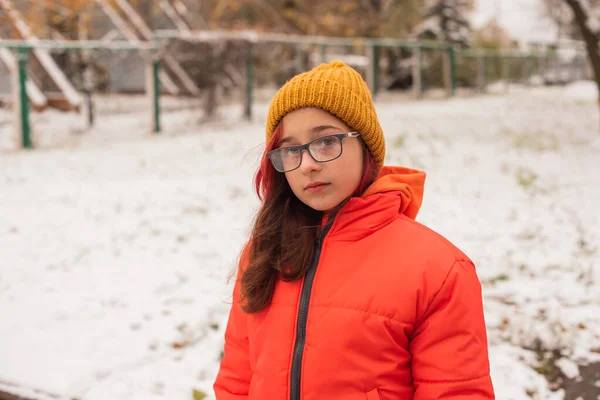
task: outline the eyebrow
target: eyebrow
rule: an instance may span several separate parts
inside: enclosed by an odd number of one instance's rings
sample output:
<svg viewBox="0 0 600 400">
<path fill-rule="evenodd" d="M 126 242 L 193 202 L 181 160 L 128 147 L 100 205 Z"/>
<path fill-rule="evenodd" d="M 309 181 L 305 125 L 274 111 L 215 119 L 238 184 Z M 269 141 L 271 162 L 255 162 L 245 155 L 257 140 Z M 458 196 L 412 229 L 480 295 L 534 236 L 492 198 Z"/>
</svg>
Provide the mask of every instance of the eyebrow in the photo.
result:
<svg viewBox="0 0 600 400">
<path fill-rule="evenodd" d="M 336 129 L 341 131 L 343 129 L 337 126 L 331 125 L 320 125 L 318 126 L 312 127 L 309 131 L 313 134 L 317 134 L 328 129 Z M 288 136 L 281 141 L 280 144 L 282 144 L 290 142 L 294 139 L 292 138 L 294 137 Z"/>
</svg>

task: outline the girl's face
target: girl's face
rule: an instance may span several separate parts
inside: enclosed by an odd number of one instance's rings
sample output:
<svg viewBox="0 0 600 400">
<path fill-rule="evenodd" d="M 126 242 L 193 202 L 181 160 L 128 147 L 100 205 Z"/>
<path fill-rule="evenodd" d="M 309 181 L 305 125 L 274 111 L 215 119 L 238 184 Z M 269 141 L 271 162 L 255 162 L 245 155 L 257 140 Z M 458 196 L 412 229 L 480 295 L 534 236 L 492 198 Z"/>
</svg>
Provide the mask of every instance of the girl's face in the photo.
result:
<svg viewBox="0 0 600 400">
<path fill-rule="evenodd" d="M 306 149 L 300 156 L 301 163 L 299 167 L 289 172 L 285 172 L 286 178 L 293 192 L 304 204 L 318 211 L 327 211 L 333 209 L 352 195 L 360 184 L 363 172 L 364 145 L 358 137 L 346 137 L 341 139 L 342 151 L 338 158 L 328 162 L 316 162 Z M 283 135 L 280 148 L 297 145 L 302 145 L 325 136 L 352 132 L 352 130 L 339 119 L 325 111 L 315 108 L 304 108 L 290 112 L 282 119 L 283 127 Z M 320 153 L 324 159 L 337 155 L 338 138 L 330 137 L 316 143 L 310 147 Z M 296 150 L 290 149 L 289 154 L 296 154 Z"/>
</svg>

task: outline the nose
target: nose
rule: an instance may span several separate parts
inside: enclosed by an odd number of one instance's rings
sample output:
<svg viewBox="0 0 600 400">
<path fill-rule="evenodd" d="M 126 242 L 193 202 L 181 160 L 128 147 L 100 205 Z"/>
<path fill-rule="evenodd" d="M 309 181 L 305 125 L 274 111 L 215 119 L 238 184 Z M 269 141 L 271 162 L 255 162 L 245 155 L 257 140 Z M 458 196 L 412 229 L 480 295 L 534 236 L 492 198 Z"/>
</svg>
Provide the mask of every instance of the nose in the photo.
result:
<svg viewBox="0 0 600 400">
<path fill-rule="evenodd" d="M 311 172 L 320 170 L 322 167 L 321 168 L 321 163 L 316 162 L 310 154 L 308 150 L 307 149 L 303 150 L 302 155 L 301 164 L 299 168 L 300 169 L 302 173 L 307 174 L 311 173 Z"/>
</svg>

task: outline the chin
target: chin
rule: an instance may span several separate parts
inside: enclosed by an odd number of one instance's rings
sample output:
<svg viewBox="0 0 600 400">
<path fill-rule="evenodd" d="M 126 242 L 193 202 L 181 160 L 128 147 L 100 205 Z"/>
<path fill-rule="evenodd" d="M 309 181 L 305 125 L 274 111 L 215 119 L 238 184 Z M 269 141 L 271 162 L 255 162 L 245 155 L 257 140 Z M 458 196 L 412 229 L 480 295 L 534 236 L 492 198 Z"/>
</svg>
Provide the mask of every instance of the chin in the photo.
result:
<svg viewBox="0 0 600 400">
<path fill-rule="evenodd" d="M 308 199 L 305 201 L 303 201 L 303 203 L 315 210 L 324 212 L 332 209 L 336 207 L 340 202 L 337 202 L 325 199 L 321 200 Z"/>
<path fill-rule="evenodd" d="M 333 207 L 325 206 L 315 206 L 308 204 L 308 206 L 317 211 L 324 212 L 331 209 Z"/>
</svg>

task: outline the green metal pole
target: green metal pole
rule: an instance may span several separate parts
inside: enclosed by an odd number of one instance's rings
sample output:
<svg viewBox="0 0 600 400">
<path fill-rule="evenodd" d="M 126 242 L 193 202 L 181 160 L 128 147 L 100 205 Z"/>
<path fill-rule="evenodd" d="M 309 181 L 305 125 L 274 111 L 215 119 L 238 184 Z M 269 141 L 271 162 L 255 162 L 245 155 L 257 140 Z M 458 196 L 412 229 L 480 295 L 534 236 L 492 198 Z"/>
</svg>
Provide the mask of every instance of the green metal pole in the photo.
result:
<svg viewBox="0 0 600 400">
<path fill-rule="evenodd" d="M 379 71 L 380 67 L 379 62 L 379 47 L 377 44 L 373 44 L 371 49 L 372 53 L 372 70 L 373 78 L 372 82 L 373 86 L 371 89 L 373 96 L 377 95 L 379 87 Z"/>
<path fill-rule="evenodd" d="M 19 87 L 20 112 L 21 126 L 22 144 L 24 148 L 29 149 L 33 148 L 30 133 L 29 105 L 26 87 L 27 74 L 28 50 L 20 48 L 18 51 L 18 65 Z"/>
<path fill-rule="evenodd" d="M 537 70 L 538 72 L 539 70 L 539 62 L 533 54 L 529 54 L 528 57 L 529 62 L 528 75 L 528 84 L 530 84 L 532 75 L 533 76 L 535 76 Z"/>
<path fill-rule="evenodd" d="M 422 47 L 417 46 L 412 49 L 412 59 L 413 57 L 412 66 L 412 78 L 413 94 L 415 98 L 421 98 L 423 93 L 422 68 Z"/>
<path fill-rule="evenodd" d="M 530 78 L 529 80 L 530 74 L 530 67 L 531 69 L 530 62 L 530 56 L 528 55 L 524 57 L 524 62 L 523 81 L 526 86 L 530 85 L 529 84 Z"/>
<path fill-rule="evenodd" d="M 322 44 L 321 47 L 321 61 L 322 63 L 326 63 L 327 61 L 327 46 L 326 44 Z"/>
<path fill-rule="evenodd" d="M 155 120 L 154 123 L 154 127 L 155 133 L 161 133 L 161 128 L 160 111 L 161 113 L 160 104 L 160 90 L 161 92 L 159 75 L 160 67 L 160 61 L 157 57 L 152 60 L 153 68 L 153 82 L 154 90 L 153 88 L 154 100 L 153 104 L 154 108 L 154 116 Z"/>
<path fill-rule="evenodd" d="M 487 86 L 488 78 L 488 58 L 486 54 L 483 54 L 483 67 L 482 65 L 483 73 L 483 85 L 484 91 Z"/>
<path fill-rule="evenodd" d="M 453 46 L 449 46 L 448 49 L 449 53 L 450 67 L 451 89 L 451 95 L 454 96 L 456 91 L 457 82 L 456 71 L 456 66 L 455 51 Z"/>
<path fill-rule="evenodd" d="M 504 63 L 506 70 L 506 81 L 505 92 L 507 92 L 508 93 L 510 89 L 511 79 L 512 60 L 511 56 L 505 56 L 504 59 Z"/>
<path fill-rule="evenodd" d="M 249 43 L 246 50 L 246 100 L 245 115 L 246 119 L 251 120 L 252 116 L 253 96 L 253 77 L 254 73 L 253 68 L 253 52 L 252 45 L 253 44 Z"/>
<path fill-rule="evenodd" d="M 423 72 L 423 48 L 419 45 L 417 49 L 418 49 L 418 59 L 419 57 L 418 64 L 419 68 L 418 69 L 418 73 L 419 77 L 418 77 L 420 85 L 419 90 L 419 96 L 422 96 L 424 93 Z"/>
</svg>

